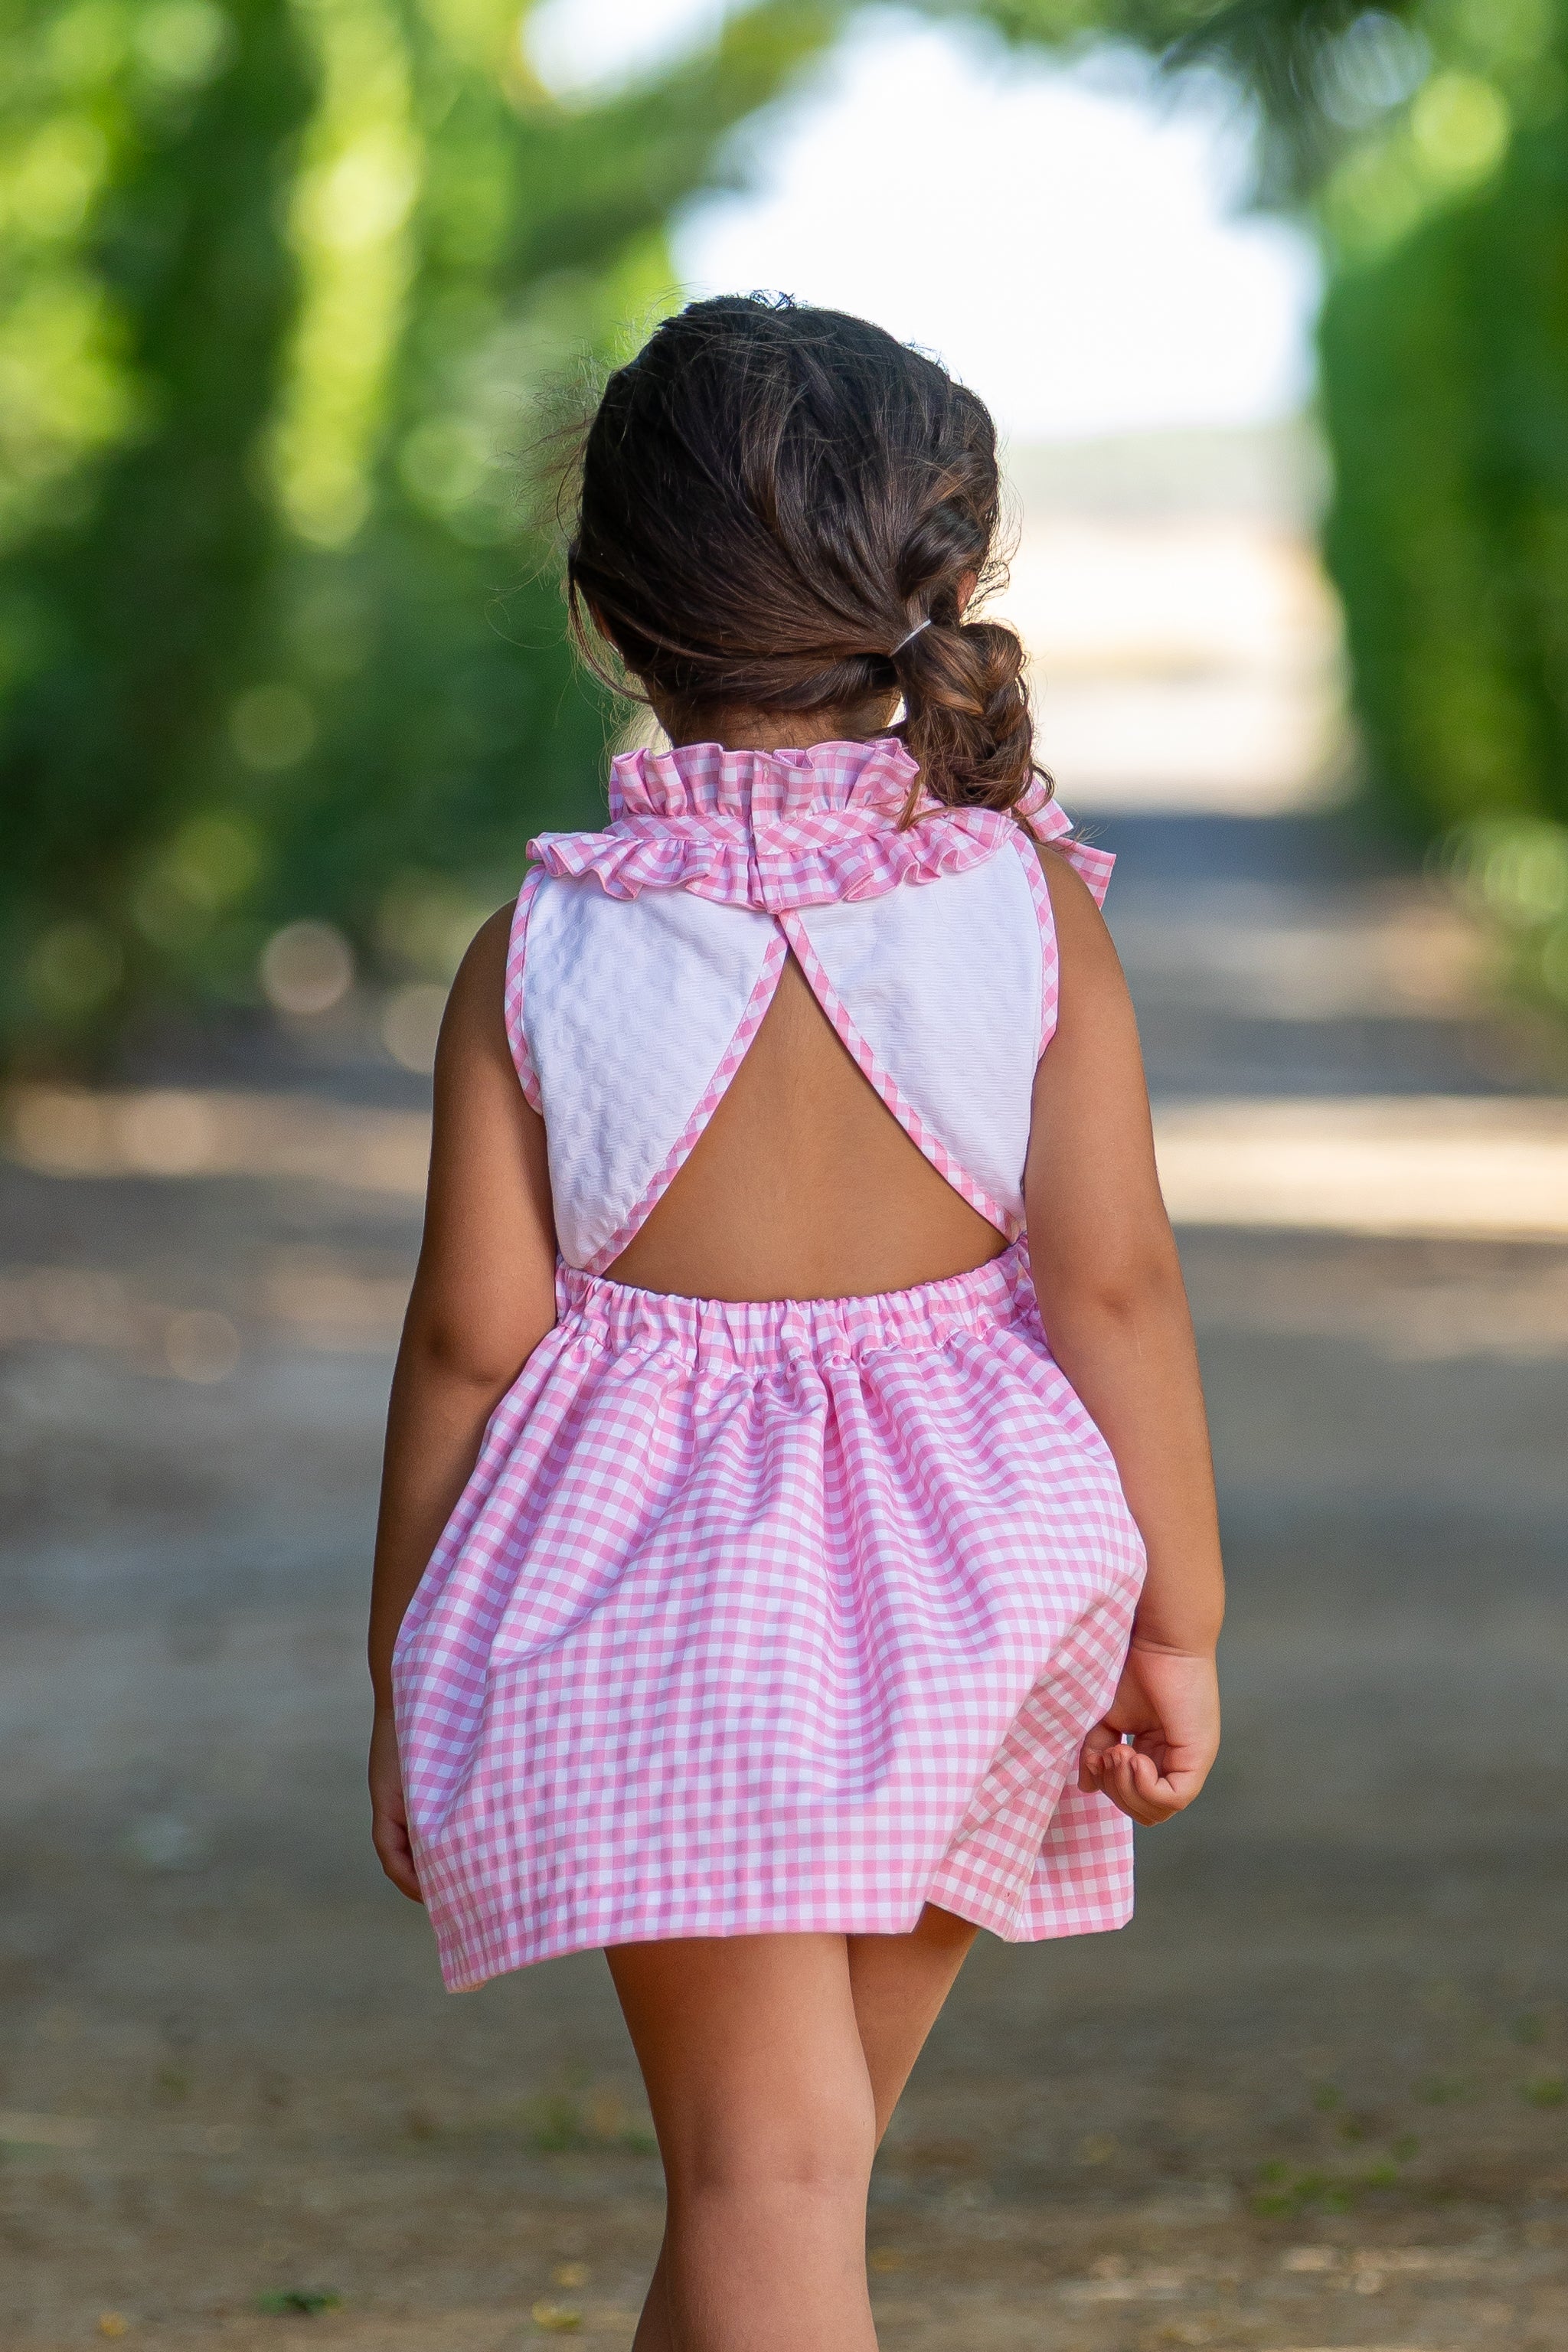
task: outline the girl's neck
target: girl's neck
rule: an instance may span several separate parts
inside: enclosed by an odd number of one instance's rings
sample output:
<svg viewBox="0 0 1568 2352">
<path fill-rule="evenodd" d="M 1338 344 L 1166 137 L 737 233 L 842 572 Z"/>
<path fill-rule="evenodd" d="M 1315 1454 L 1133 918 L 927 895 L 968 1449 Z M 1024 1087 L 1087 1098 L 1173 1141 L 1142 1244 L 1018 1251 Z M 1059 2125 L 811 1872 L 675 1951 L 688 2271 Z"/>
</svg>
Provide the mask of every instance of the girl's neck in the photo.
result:
<svg viewBox="0 0 1568 2352">
<path fill-rule="evenodd" d="M 680 712 L 654 709 L 674 748 L 700 742 L 716 742 L 725 750 L 806 750 L 823 742 L 864 740 L 888 731 L 897 702 L 891 698 L 849 710 L 822 710 L 796 713 L 741 709 Z"/>
</svg>

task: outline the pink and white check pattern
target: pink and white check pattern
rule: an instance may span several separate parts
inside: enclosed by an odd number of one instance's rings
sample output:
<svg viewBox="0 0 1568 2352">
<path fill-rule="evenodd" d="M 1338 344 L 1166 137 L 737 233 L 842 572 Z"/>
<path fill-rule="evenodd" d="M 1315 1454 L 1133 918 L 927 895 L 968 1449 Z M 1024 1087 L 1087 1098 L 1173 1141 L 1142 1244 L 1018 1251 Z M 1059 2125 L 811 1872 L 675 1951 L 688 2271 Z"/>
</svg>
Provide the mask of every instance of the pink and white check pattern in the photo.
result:
<svg viewBox="0 0 1568 2352">
<path fill-rule="evenodd" d="M 1131 1910 L 1131 1825 L 1103 1800 L 1073 1787 L 1079 1742 L 1115 1689 L 1141 1580 L 1143 1555 L 1110 1454 L 1046 1348 L 1020 1245 L 975 1274 L 881 1297 L 744 1306 L 654 1295 L 562 1268 L 558 1322 L 492 1420 L 479 1463 L 405 1620 L 395 1660 L 402 1753 L 419 1872 L 452 1989 L 574 1948 L 681 1936 L 798 1931 L 903 1932 L 931 1899 L 1014 1940 L 1113 1928 Z"/>
<path fill-rule="evenodd" d="M 556 1953 L 634 1940 L 789 1931 L 903 1932 L 931 1900 L 1015 1941 L 1113 1928 L 1131 1911 L 1131 1825 L 1103 1799 L 1076 1790 L 1077 1750 L 1115 1690 L 1143 1571 L 1143 1549 L 1108 1448 L 1048 1352 L 1021 1241 L 977 1272 L 894 1295 L 744 1305 L 641 1292 L 562 1265 L 555 1324 L 491 1419 L 479 1458 L 404 1622 L 395 1663 L 400 1749 L 416 1853 L 447 1984 L 457 1990 Z M 1005 1220 L 930 1137 L 869 1055 L 787 905 L 773 899 L 780 930 L 731 1046 L 682 1135 L 602 1262 L 613 1260 L 683 1162 L 755 1033 L 790 943 L 850 1051 L 919 1144 L 984 1215 Z M 826 842 L 838 887 L 921 886 L 954 867 L 905 868 L 860 824 L 816 828 L 806 887 L 820 887 Z M 694 761 L 682 817 L 707 803 L 750 824 L 805 783 L 790 754 L 771 807 L 761 792 L 739 812 L 720 755 Z M 514 928 L 506 1005 L 522 1080 L 527 895 Z M 674 793 L 682 755 L 640 755 L 633 782 L 647 802 Z M 910 780 L 889 759 L 879 776 L 887 833 Z M 831 787 L 852 797 L 866 769 L 865 746 L 848 751 Z M 1047 1035 L 1054 1024 L 1054 944 L 1046 900 Z M 728 868 L 731 888 L 756 883 L 751 852 Z"/>
<path fill-rule="evenodd" d="M 968 870 L 1010 841 L 1026 842 L 1012 814 L 984 807 L 953 807 L 918 789 L 919 769 L 896 738 L 864 743 L 834 743 L 762 755 L 699 743 L 664 753 L 644 751 L 620 755 L 611 763 L 609 828 L 594 833 L 542 835 L 529 845 L 547 872 L 566 880 L 593 877 L 608 897 L 626 899 L 647 888 L 686 888 L 698 897 L 763 908 L 776 915 L 841 900 L 856 902 Z M 1017 806 L 1037 839 L 1061 847 L 1101 903 L 1114 861 L 1112 855 L 1068 838 L 1070 821 L 1037 782 Z"/>
</svg>

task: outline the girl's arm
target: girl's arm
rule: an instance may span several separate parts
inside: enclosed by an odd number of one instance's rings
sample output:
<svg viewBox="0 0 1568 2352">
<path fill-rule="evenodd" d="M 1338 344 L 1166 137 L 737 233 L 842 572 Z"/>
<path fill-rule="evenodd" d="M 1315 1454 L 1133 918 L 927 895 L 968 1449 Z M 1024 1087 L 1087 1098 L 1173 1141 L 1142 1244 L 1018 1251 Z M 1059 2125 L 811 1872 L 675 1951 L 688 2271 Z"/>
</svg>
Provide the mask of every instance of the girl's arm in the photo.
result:
<svg viewBox="0 0 1568 2352">
<path fill-rule="evenodd" d="M 511 909 L 505 908 L 481 928 L 457 974 L 443 1021 L 436 1061 L 432 1153 L 423 1241 L 392 1384 L 370 1619 L 369 1658 L 375 1706 L 370 1764 L 374 1841 L 386 1874 L 414 1900 L 420 1896 L 410 1848 L 392 1715 L 391 1659 L 398 1628 L 439 1537 L 473 1469 L 489 1418 L 554 1320 L 555 1241 L 542 1121 L 526 1102 L 510 1055 L 502 1010 Z"/>
<path fill-rule="evenodd" d="M 1214 1658 L 1225 1601 L 1212 1468 L 1196 1352 L 1177 1254 L 1159 1188 L 1146 1089 L 1132 1008 L 1112 943 L 1089 892 L 1059 852 L 1041 853 L 1058 927 L 1061 987 L 1058 1027 L 1037 1073 L 1026 1191 L 1031 1266 L 1052 1352 L 1109 1444 L 1148 1553 L 1148 1572 L 1123 1676 L 1111 1708 L 1084 1742 L 1079 1786 L 1102 1791 L 1140 1823 L 1163 1822 L 1198 1794 L 1218 1748 L 1219 1710 Z"/>
</svg>

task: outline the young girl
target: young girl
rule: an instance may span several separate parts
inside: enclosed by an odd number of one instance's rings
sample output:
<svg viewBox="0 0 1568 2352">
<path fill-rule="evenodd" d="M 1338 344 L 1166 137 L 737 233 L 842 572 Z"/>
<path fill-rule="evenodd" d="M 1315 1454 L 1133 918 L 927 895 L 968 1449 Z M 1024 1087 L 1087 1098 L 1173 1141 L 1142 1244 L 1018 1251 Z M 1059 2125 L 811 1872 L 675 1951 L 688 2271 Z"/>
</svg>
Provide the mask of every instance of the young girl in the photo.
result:
<svg viewBox="0 0 1568 2352">
<path fill-rule="evenodd" d="M 431 1912 L 447 1983 L 457 1990 L 554 1954 L 603 1946 L 647 2088 L 668 2182 L 668 2225 L 636 2352 L 863 2352 L 874 2344 L 863 2258 L 872 2154 L 979 1926 L 1014 1941 L 1114 1928 L 1130 1916 L 1131 1822 L 1159 1823 L 1194 1798 L 1215 1755 L 1221 1575 L 1199 1379 L 1175 1250 L 1160 1200 L 1133 1016 L 1099 908 L 1111 860 L 1075 842 L 1035 768 L 1018 640 L 965 611 L 994 579 L 999 492 L 994 427 L 982 404 L 934 363 L 851 317 L 753 298 L 693 304 L 610 380 L 586 444 L 568 583 L 579 633 L 597 632 L 644 691 L 673 749 L 615 759 L 605 832 L 541 836 L 519 899 L 479 930 L 454 985 L 438 1055 L 427 1223 L 393 1391 L 372 1628 L 374 1839 L 387 1874 Z"/>
</svg>

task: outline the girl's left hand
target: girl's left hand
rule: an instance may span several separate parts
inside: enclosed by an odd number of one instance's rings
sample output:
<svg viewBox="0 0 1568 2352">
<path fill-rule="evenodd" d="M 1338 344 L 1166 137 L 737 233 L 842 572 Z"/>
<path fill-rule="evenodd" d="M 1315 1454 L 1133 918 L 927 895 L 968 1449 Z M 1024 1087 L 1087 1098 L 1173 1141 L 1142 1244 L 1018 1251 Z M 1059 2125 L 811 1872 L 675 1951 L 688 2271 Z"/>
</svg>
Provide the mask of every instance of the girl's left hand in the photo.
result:
<svg viewBox="0 0 1568 2352">
<path fill-rule="evenodd" d="M 372 1839 L 385 1874 L 411 1901 L 423 1902 L 411 1846 L 394 1718 L 390 1710 L 377 1709 L 373 1727 L 368 1773 L 373 1811 Z"/>
<path fill-rule="evenodd" d="M 1080 1755 L 1079 1787 L 1084 1792 L 1101 1792 L 1141 1826 L 1158 1826 L 1191 1803 L 1202 1788 L 1219 1748 L 1220 1715 L 1216 1671 L 1212 1653 L 1194 1654 L 1142 1646 L 1134 1635 L 1116 1696 L 1104 1718 L 1087 1735 Z"/>
</svg>

